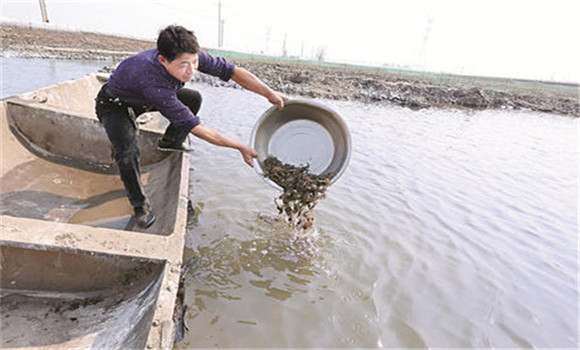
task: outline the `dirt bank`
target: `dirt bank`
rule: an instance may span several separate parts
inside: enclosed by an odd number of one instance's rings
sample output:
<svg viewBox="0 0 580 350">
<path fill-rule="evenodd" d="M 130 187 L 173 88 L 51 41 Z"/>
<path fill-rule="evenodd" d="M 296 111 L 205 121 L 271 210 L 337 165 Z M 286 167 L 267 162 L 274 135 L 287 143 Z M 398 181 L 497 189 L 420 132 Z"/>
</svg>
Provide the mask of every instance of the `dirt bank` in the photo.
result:
<svg viewBox="0 0 580 350">
<path fill-rule="evenodd" d="M 459 76 L 401 71 L 383 69 L 321 64 L 284 60 L 248 59 L 228 58 L 233 62 L 250 70 L 273 88 L 293 96 L 348 100 L 360 100 L 365 102 L 395 104 L 415 109 L 434 107 L 449 107 L 475 109 L 497 108 L 502 109 L 525 109 L 580 117 L 579 88 L 577 84 L 559 84 L 546 82 Z M 1 28 L 2 46 L 0 56 L 35 57 L 70 59 L 112 59 L 116 62 L 136 52 L 154 47 L 154 42 L 92 33 L 55 31 L 14 26 L 3 24 Z M 233 85 L 199 74 L 195 79 L 217 85 Z"/>
</svg>

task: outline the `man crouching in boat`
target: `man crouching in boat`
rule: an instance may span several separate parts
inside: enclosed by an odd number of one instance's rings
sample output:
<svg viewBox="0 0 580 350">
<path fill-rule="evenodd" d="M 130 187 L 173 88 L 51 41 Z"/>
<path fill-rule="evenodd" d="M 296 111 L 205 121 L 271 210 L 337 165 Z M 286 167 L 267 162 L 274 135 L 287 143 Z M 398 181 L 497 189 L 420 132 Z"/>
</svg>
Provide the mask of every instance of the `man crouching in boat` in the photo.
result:
<svg viewBox="0 0 580 350">
<path fill-rule="evenodd" d="M 99 93 L 96 99 L 96 112 L 113 146 L 115 159 L 130 202 L 133 207 L 138 225 L 145 228 L 153 224 L 155 216 L 143 188 L 140 175 L 139 150 L 137 145 L 135 119 L 143 112 L 157 110 L 171 122 L 158 144 L 158 149 L 165 151 L 190 151 L 183 143 L 190 132 L 196 136 L 215 145 L 238 149 L 247 165 L 252 166 L 252 159 L 258 156 L 257 152 L 248 145 L 233 139 L 217 131 L 200 124 L 200 120 L 196 115 L 199 110 L 202 98 L 199 92 L 184 87 L 184 83 L 191 81 L 196 70 L 218 77 L 225 81 L 232 79 L 245 88 L 266 97 L 270 102 L 282 109 L 288 97 L 273 90 L 247 70 L 236 66 L 222 58 L 215 58 L 201 50 L 194 34 L 182 26 L 169 26 L 160 32 L 157 42 L 157 49 L 148 50 L 128 58 L 121 62 Z"/>
</svg>

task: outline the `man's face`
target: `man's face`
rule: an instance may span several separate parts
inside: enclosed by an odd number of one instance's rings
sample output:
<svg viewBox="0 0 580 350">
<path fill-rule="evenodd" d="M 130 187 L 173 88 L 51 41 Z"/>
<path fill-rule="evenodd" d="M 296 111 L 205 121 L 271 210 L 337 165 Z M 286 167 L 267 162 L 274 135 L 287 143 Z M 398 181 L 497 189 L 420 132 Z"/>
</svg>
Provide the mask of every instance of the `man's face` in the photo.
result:
<svg viewBox="0 0 580 350">
<path fill-rule="evenodd" d="M 189 53 L 182 53 L 181 55 L 177 56 L 174 60 L 170 62 L 163 56 L 159 55 L 158 58 L 159 62 L 165 67 L 169 74 L 184 83 L 188 82 L 192 79 L 194 74 L 198 67 L 198 55 Z"/>
</svg>

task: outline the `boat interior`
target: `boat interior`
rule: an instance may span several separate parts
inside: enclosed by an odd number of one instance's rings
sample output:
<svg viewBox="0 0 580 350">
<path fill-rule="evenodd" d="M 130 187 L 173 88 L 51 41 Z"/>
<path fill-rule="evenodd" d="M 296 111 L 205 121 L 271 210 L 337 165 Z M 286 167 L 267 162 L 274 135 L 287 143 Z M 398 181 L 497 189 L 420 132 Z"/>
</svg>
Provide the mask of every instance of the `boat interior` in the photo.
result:
<svg viewBox="0 0 580 350">
<path fill-rule="evenodd" d="M 147 113 L 138 118 L 138 137 L 143 184 L 157 216 L 156 222 L 148 229 L 141 229 L 136 224 L 112 155 L 110 142 L 94 111 L 95 97 L 106 79 L 96 74 L 5 99 L 0 102 L 2 143 L 0 211 L 2 230 L 0 244 L 1 348 L 100 348 L 115 349 L 138 348 L 171 348 L 174 328 L 172 317 L 178 283 L 187 215 L 189 159 L 187 154 L 157 151 L 156 144 L 167 123 L 159 113 Z"/>
</svg>

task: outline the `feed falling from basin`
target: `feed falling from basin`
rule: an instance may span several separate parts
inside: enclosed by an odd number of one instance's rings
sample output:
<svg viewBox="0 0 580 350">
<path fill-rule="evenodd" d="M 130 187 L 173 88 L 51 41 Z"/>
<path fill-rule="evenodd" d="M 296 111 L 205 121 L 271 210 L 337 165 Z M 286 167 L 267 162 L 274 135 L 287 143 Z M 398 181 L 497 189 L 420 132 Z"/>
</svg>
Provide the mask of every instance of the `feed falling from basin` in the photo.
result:
<svg viewBox="0 0 580 350">
<path fill-rule="evenodd" d="M 297 230 L 305 231 L 312 227 L 314 219 L 312 211 L 317 204 L 319 200 L 325 198 L 326 191 L 331 182 L 333 175 L 332 173 L 318 175 L 309 173 L 309 165 L 301 166 L 294 166 L 289 164 L 283 163 L 275 157 L 270 156 L 264 162 L 264 176 L 271 180 L 282 188 L 283 192 L 279 197 L 274 200 L 280 214 L 286 215 L 286 220 L 291 227 Z"/>
</svg>

